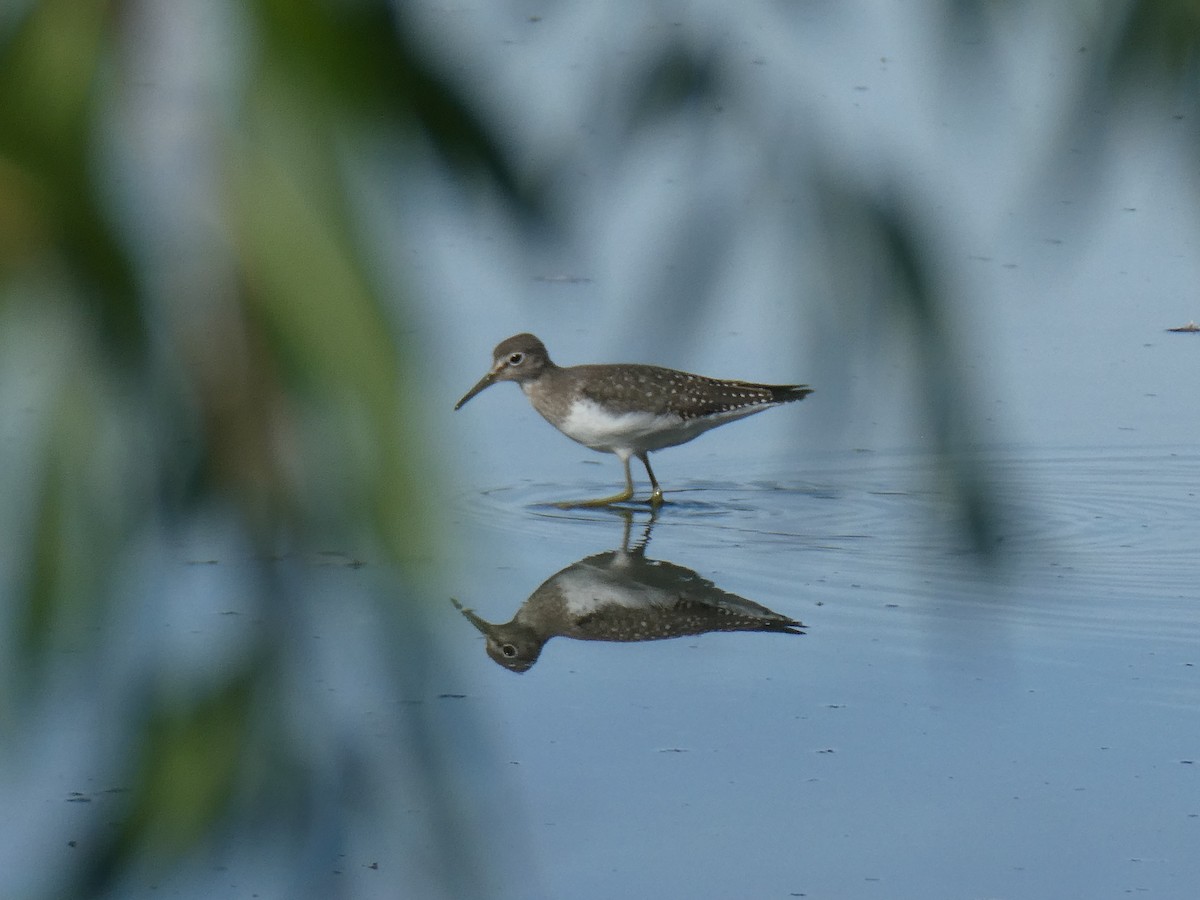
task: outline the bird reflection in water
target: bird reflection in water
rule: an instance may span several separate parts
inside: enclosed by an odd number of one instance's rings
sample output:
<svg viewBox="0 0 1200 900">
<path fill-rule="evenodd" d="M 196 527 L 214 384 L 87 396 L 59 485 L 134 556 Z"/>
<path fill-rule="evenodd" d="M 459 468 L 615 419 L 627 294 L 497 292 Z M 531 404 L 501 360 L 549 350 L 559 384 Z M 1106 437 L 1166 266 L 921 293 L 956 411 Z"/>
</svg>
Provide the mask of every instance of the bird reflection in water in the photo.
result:
<svg viewBox="0 0 1200 900">
<path fill-rule="evenodd" d="M 548 578 L 531 594 L 508 623 L 489 623 L 453 599 L 454 606 L 486 637 L 486 653 L 502 667 L 522 673 L 534 666 L 546 642 L 555 636 L 594 641 L 633 642 L 697 635 L 717 631 L 740 631 L 803 634 L 804 624 L 754 602 L 720 589 L 691 569 L 644 556 L 655 518 L 649 520 L 641 540 L 630 548 L 631 510 L 618 510 L 625 520 L 622 548 L 581 559 Z"/>
</svg>

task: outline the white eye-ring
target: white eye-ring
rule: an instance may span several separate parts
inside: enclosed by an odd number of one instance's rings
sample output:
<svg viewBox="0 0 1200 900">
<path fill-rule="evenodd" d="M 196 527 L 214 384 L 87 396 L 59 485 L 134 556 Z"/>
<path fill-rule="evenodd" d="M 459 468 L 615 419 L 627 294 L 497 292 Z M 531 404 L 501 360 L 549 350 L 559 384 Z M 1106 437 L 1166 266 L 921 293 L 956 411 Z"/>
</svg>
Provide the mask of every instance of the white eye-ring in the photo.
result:
<svg viewBox="0 0 1200 900">
<path fill-rule="evenodd" d="M 507 363 L 511 366 L 518 366 L 524 362 L 525 354 L 521 352 L 515 352 L 508 357 Z"/>
</svg>

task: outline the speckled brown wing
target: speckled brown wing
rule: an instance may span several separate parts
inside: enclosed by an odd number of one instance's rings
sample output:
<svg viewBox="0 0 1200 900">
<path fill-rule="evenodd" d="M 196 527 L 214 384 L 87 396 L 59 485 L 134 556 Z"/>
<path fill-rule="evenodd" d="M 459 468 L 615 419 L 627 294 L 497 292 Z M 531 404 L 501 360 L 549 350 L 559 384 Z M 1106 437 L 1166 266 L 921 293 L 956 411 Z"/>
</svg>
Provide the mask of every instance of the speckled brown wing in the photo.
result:
<svg viewBox="0 0 1200 900">
<path fill-rule="evenodd" d="M 616 405 L 627 405 L 661 414 L 673 413 L 687 419 L 716 416 L 754 407 L 763 407 L 801 400 L 813 391 L 804 385 L 768 385 L 737 381 L 727 381 L 649 365 L 596 365 L 576 367 L 587 377 L 581 379 L 581 395 L 590 400 Z"/>
<path fill-rule="evenodd" d="M 764 609 L 763 615 L 752 615 L 718 605 L 680 597 L 671 607 L 647 608 L 606 607 L 579 619 L 563 634 L 578 640 L 594 640 L 616 642 L 637 642 L 659 640 L 717 632 L 765 632 L 803 635 L 805 626 L 800 622 Z"/>
</svg>

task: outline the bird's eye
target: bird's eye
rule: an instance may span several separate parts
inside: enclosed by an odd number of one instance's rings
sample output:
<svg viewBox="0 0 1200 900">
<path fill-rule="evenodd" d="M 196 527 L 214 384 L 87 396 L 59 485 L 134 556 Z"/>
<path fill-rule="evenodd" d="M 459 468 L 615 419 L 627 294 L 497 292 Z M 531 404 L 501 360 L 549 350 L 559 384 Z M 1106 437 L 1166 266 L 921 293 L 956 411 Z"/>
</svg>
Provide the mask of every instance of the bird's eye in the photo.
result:
<svg viewBox="0 0 1200 900">
<path fill-rule="evenodd" d="M 507 361 L 510 366 L 518 366 L 525 360 L 525 354 L 521 352 L 515 352 L 509 356 Z"/>
<path fill-rule="evenodd" d="M 518 654 L 517 648 L 512 644 L 503 644 L 501 647 L 501 651 L 504 656 L 509 659 L 515 658 Z"/>
</svg>

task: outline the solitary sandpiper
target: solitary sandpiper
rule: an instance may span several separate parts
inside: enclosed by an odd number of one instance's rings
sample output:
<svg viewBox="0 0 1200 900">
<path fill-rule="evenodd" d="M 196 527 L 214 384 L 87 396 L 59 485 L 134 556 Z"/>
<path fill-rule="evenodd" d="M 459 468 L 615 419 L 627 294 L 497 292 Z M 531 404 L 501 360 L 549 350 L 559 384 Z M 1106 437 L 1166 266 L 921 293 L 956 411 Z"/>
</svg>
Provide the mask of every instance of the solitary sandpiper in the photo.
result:
<svg viewBox="0 0 1200 900">
<path fill-rule="evenodd" d="M 718 632 L 753 632 L 805 634 L 803 623 L 722 589 L 692 569 L 645 555 L 654 519 L 647 523 L 641 542 L 630 546 L 631 509 L 620 509 L 625 521 L 621 548 L 583 558 L 549 577 L 528 597 L 508 623 L 490 623 L 452 599 L 452 603 L 486 638 L 485 651 L 494 661 L 513 672 L 526 672 L 536 663 L 546 642 L 557 636 L 586 641 L 641 642 Z"/>
<path fill-rule="evenodd" d="M 557 504 L 562 508 L 602 506 L 631 500 L 634 490 L 629 461 L 635 455 L 644 465 L 652 487 L 650 504 L 657 508 L 663 501 L 663 493 L 650 466 L 647 453 L 688 442 L 709 429 L 785 403 L 800 400 L 812 392 L 806 385 L 768 385 L 710 378 L 656 366 L 637 364 L 602 364 L 561 367 L 552 362 L 543 343 L 534 334 L 522 333 L 501 342 L 494 350 L 491 369 L 455 404 L 455 410 L 496 381 L 515 381 L 543 417 L 568 437 L 596 451 L 615 453 L 624 465 L 625 490 L 610 497 Z"/>
</svg>

